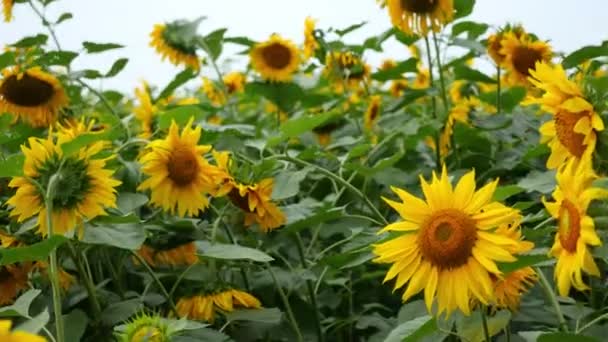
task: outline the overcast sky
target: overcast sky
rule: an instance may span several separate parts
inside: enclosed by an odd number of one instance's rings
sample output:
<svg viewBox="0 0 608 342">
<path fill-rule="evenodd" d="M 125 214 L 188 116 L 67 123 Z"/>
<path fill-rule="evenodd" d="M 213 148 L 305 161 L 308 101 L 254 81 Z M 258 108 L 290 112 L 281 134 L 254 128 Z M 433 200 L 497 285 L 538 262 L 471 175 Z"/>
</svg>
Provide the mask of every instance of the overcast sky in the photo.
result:
<svg viewBox="0 0 608 342">
<path fill-rule="evenodd" d="M 114 79 L 101 81 L 91 81 L 92 85 L 109 89 L 131 90 L 140 80 L 145 79 L 153 84 L 162 85 L 171 80 L 178 70 L 167 62 L 161 62 L 159 56 L 148 46 L 150 33 L 154 24 L 181 18 L 188 19 L 204 16 L 209 17 L 200 27 L 201 33 L 223 27 L 229 28 L 228 36 L 247 36 L 255 40 L 262 40 L 275 31 L 301 44 L 304 18 L 309 15 L 317 19 L 319 28 L 333 27 L 342 28 L 363 21 L 369 22 L 364 28 L 350 35 L 348 41 L 355 42 L 384 31 L 391 26 L 387 11 L 379 8 L 374 0 L 309 0 L 305 1 L 285 0 L 224 0 L 220 1 L 202 0 L 106 0 L 102 1 L 80 0 L 61 0 L 49 6 L 47 12 L 49 19 L 56 19 L 62 12 L 73 12 L 74 18 L 61 24 L 57 32 L 64 49 L 78 51 L 83 40 L 98 42 L 113 42 L 123 44 L 126 48 L 101 55 L 79 57 L 74 63 L 75 69 L 96 68 L 105 72 L 118 57 L 127 57 L 131 59 L 124 71 Z M 608 38 L 608 24 L 605 19 L 608 12 L 608 0 L 557 1 L 553 0 L 477 0 L 477 5 L 470 19 L 496 26 L 509 22 L 521 22 L 528 31 L 536 33 L 541 39 L 550 39 L 556 50 L 568 52 L 587 44 L 597 44 Z M 27 4 L 15 4 L 14 19 L 10 24 L 0 23 L 0 45 L 11 43 L 24 36 L 45 31 Z M 402 46 L 393 43 L 385 45 L 385 56 L 397 58 L 405 53 Z M 371 55 L 365 56 L 371 64 L 378 65 L 383 56 Z M 224 70 L 230 69 L 230 64 L 224 64 Z"/>
</svg>

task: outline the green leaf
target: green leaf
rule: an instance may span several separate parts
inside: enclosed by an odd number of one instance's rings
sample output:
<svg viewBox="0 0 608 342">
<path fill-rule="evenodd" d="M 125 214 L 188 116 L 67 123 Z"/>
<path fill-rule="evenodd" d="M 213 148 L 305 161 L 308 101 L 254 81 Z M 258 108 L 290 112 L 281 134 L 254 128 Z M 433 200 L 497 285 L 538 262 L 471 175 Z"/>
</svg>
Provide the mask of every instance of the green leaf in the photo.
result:
<svg viewBox="0 0 608 342">
<path fill-rule="evenodd" d="M 485 33 L 489 27 L 489 25 L 483 23 L 479 23 L 471 21 L 465 21 L 454 24 L 452 28 L 452 36 L 456 36 L 462 33 L 466 32 L 468 33 L 467 38 L 472 40 L 477 38 L 481 35 Z"/>
<path fill-rule="evenodd" d="M 509 263 L 505 263 L 499 262 L 498 266 L 501 271 L 505 273 L 509 273 L 525 267 L 532 266 L 542 263 L 551 259 L 547 255 L 543 254 L 531 254 L 527 255 L 517 255 L 517 261 Z"/>
<path fill-rule="evenodd" d="M 501 98 L 502 112 L 511 112 L 525 97 L 527 92 L 525 88 L 521 87 L 512 87 L 501 92 Z M 497 102 L 497 92 L 495 91 L 488 92 L 482 93 L 479 96 L 481 100 L 492 105 L 496 106 Z"/>
<path fill-rule="evenodd" d="M 86 133 L 79 135 L 75 138 L 65 143 L 61 144 L 61 148 L 65 156 L 69 156 L 79 151 L 84 147 L 96 142 L 101 141 L 108 140 L 112 140 L 118 137 L 120 133 L 119 128 L 96 133 Z"/>
<path fill-rule="evenodd" d="M 48 36 L 44 34 L 38 34 L 35 36 L 31 36 L 23 38 L 15 43 L 11 45 L 12 47 L 23 48 L 27 48 L 29 47 L 42 45 L 46 44 L 47 40 L 48 40 Z"/>
<path fill-rule="evenodd" d="M 268 139 L 267 145 L 270 147 L 274 146 L 290 138 L 295 137 L 307 132 L 311 131 L 315 128 L 320 126 L 333 119 L 337 116 L 335 111 L 328 112 L 316 115 L 308 115 L 297 118 L 291 119 L 283 123 L 280 129 L 282 134 Z"/>
<path fill-rule="evenodd" d="M 301 170 L 293 172 L 294 171 L 284 171 L 280 173 L 275 177 L 274 181 L 274 185 L 272 195 L 272 200 L 282 200 L 294 196 L 298 194 L 300 190 L 300 184 L 306 177 L 306 176 L 310 170 L 309 167 Z"/>
<path fill-rule="evenodd" d="M 579 65 L 587 60 L 598 57 L 604 56 L 608 56 L 608 40 L 600 46 L 586 46 L 575 51 L 571 53 L 562 60 L 562 64 L 564 68 L 568 69 Z"/>
<path fill-rule="evenodd" d="M 476 82 L 491 83 L 496 83 L 497 81 L 481 72 L 470 68 L 466 66 L 461 65 L 454 67 L 454 73 L 456 79 L 462 79 Z"/>
<path fill-rule="evenodd" d="M 29 316 L 29 309 L 33 301 L 42 291 L 38 289 L 30 289 L 15 300 L 15 301 L 12 305 L 6 306 L 0 308 L 0 317 L 19 317 L 17 316 L 25 317 Z"/>
<path fill-rule="evenodd" d="M 74 309 L 68 314 L 63 316 L 64 322 L 68 322 L 70 323 L 65 325 L 65 341 L 80 341 L 86 330 L 89 320 L 86 313 L 79 309 Z"/>
<path fill-rule="evenodd" d="M 55 25 L 57 25 L 65 21 L 73 18 L 73 17 L 72 13 L 67 12 L 60 15 L 60 16 L 55 23 Z"/>
<path fill-rule="evenodd" d="M 202 38 L 204 45 L 206 51 L 212 60 L 216 60 L 221 54 L 223 47 L 223 41 L 224 35 L 228 29 L 223 28 L 214 31 Z"/>
<path fill-rule="evenodd" d="M 120 302 L 116 302 L 111 304 L 102 312 L 101 319 L 104 323 L 110 326 L 114 325 L 120 322 L 124 321 L 137 312 L 143 308 L 143 304 L 139 298 L 135 298 Z"/>
<path fill-rule="evenodd" d="M 419 317 L 399 325 L 391 331 L 384 341 L 385 342 L 391 342 L 414 341 L 434 332 L 437 330 L 437 325 L 435 319 L 430 316 L 426 315 L 425 316 Z"/>
<path fill-rule="evenodd" d="M 477 311 L 467 317 L 464 316 L 457 320 L 457 332 L 468 341 L 484 341 L 484 333 L 482 325 L 481 313 Z M 492 316 L 488 317 L 487 324 L 490 337 L 497 335 L 507 326 L 511 318 L 511 313 L 507 310 L 501 310 Z"/>
<path fill-rule="evenodd" d="M 75 73 L 77 76 L 77 78 L 82 77 L 89 79 L 93 79 L 102 78 L 103 76 L 99 71 L 91 69 L 86 69 L 81 72 L 82 74 L 82 76 L 80 76 L 80 71 L 79 73 Z"/>
<path fill-rule="evenodd" d="M 145 230 L 142 224 L 135 223 L 126 223 L 122 224 L 100 225 L 93 225 L 89 224 L 85 226 L 84 235 L 82 241 L 86 243 L 111 246 L 128 250 L 137 250 L 142 245 L 146 238 Z"/>
<path fill-rule="evenodd" d="M 46 53 L 42 55 L 36 60 L 37 64 L 47 66 L 56 65 L 65 66 L 69 66 L 74 59 L 78 56 L 78 53 L 69 51 L 52 51 Z"/>
<path fill-rule="evenodd" d="M 555 333 L 547 333 L 543 334 L 538 337 L 537 342 L 600 342 L 600 339 L 578 334 L 570 333 L 557 332 Z"/>
<path fill-rule="evenodd" d="M 404 33 L 400 30 L 396 28 L 393 28 L 393 33 L 396 39 L 403 44 L 408 46 L 414 43 L 420 39 L 420 36 L 416 35 L 408 35 Z"/>
<path fill-rule="evenodd" d="M 161 129 L 168 129 L 171 125 L 172 121 L 174 121 L 180 126 L 186 125 L 192 116 L 195 121 L 201 121 L 205 116 L 205 114 L 201 108 L 197 105 L 186 105 L 184 106 L 179 106 L 166 111 L 160 114 L 159 117 L 158 124 Z"/>
<path fill-rule="evenodd" d="M 148 201 L 148 197 L 142 194 L 136 193 L 121 192 L 118 196 L 117 201 L 117 206 L 120 211 L 125 214 L 131 213 L 135 210 L 146 204 Z"/>
<path fill-rule="evenodd" d="M 555 186 L 555 171 L 553 170 L 542 172 L 536 170 L 532 170 L 525 178 L 523 178 L 519 181 L 517 185 L 523 188 L 528 192 L 532 192 L 536 191 L 545 194 L 549 194 L 554 190 Z"/>
<path fill-rule="evenodd" d="M 453 38 L 450 45 L 452 45 L 462 47 L 473 51 L 479 54 L 483 54 L 487 51 L 486 50 L 485 46 L 480 43 L 479 41 L 473 39 Z"/>
<path fill-rule="evenodd" d="M 52 237 L 30 245 L 22 247 L 17 247 L 4 249 L 0 249 L 0 265 L 4 265 L 13 264 L 18 262 L 46 260 L 53 250 L 68 240 L 67 238 L 61 235 L 53 235 Z"/>
<path fill-rule="evenodd" d="M 14 154 L 3 160 L 0 160 L 0 178 L 16 177 L 23 175 L 23 167 L 25 158 L 23 154 Z"/>
<path fill-rule="evenodd" d="M 372 79 L 383 82 L 390 80 L 399 79 L 403 79 L 403 73 L 410 72 L 416 72 L 417 70 L 418 59 L 414 58 L 411 58 L 407 60 L 399 63 L 394 67 L 390 69 L 386 70 L 381 70 L 376 72 L 371 75 Z"/>
<path fill-rule="evenodd" d="M 499 201 L 499 202 L 503 201 L 512 196 L 520 193 L 526 190 L 521 187 L 516 185 L 509 185 L 507 186 L 501 186 L 497 188 L 493 196 L 493 201 Z"/>
<path fill-rule="evenodd" d="M 391 113 L 396 111 L 406 106 L 420 98 L 427 96 L 429 93 L 429 89 L 408 89 L 397 104 L 390 108 L 386 110 L 387 113 Z"/>
<path fill-rule="evenodd" d="M 256 44 L 256 42 L 246 37 L 238 36 L 240 37 L 228 37 L 224 38 L 224 42 L 227 42 L 244 46 L 251 47 Z"/>
<path fill-rule="evenodd" d="M 341 37 L 362 27 L 368 23 L 365 21 L 362 22 L 357 24 L 350 25 L 344 29 L 336 29 L 335 31 L 337 35 Z"/>
<path fill-rule="evenodd" d="M 269 262 L 275 259 L 259 250 L 234 244 L 211 244 L 205 241 L 196 242 L 200 255 L 211 258 L 230 260 L 250 260 L 260 262 Z"/>
<path fill-rule="evenodd" d="M 282 231 L 291 233 L 295 233 L 307 228 L 311 228 L 315 226 L 320 223 L 338 219 L 344 215 L 344 207 L 337 207 L 332 208 L 326 208 L 321 210 L 317 212 L 313 215 L 308 215 L 304 218 L 294 221 L 290 223 L 282 229 Z"/>
<path fill-rule="evenodd" d="M 31 319 L 30 319 L 15 327 L 14 330 L 23 331 L 34 334 L 38 334 L 42 329 L 49 321 L 50 316 L 47 308 Z"/>
<path fill-rule="evenodd" d="M 190 69 L 186 69 L 175 76 L 175 77 L 160 93 L 154 102 L 158 102 L 160 100 L 168 97 L 179 87 L 195 77 L 196 77 L 197 73 Z"/>
<path fill-rule="evenodd" d="M 97 53 L 113 49 L 123 48 L 124 46 L 119 44 L 113 43 L 97 43 L 86 41 L 85 40 L 82 44 L 87 53 Z"/>
<path fill-rule="evenodd" d="M 15 53 L 11 51 L 8 51 L 1 54 L 0 55 L 0 69 L 4 69 L 8 66 L 14 65 L 16 61 L 15 58 Z"/>
<path fill-rule="evenodd" d="M 252 82 L 246 84 L 245 89 L 246 93 L 262 96 L 278 106 L 282 111 L 289 111 L 294 107 L 296 103 L 304 97 L 305 93 L 301 87 L 294 83 L 283 83 L 261 82 Z"/>
<path fill-rule="evenodd" d="M 282 317 L 282 313 L 279 309 L 275 308 L 262 308 L 260 309 L 247 309 L 237 310 L 230 312 L 225 315 L 226 319 L 230 322 L 237 321 L 246 321 L 262 323 L 271 324 L 276 324 L 280 323 Z"/>
<path fill-rule="evenodd" d="M 454 7 L 455 11 L 454 20 L 470 15 L 473 11 L 474 6 L 475 4 L 475 0 L 454 0 Z"/>
<path fill-rule="evenodd" d="M 105 76 L 106 77 L 112 77 L 116 75 L 122 71 L 127 64 L 129 60 L 128 58 L 120 58 L 114 62 L 110 70 Z"/>
</svg>

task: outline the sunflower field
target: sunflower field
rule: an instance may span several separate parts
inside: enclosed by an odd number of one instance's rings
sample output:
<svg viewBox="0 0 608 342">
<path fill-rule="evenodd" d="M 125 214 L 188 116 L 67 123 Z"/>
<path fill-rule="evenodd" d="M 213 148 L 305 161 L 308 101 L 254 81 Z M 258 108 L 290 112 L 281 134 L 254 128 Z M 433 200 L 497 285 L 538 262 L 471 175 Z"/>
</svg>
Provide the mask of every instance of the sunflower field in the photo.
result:
<svg viewBox="0 0 608 342">
<path fill-rule="evenodd" d="M 49 18 L 47 10 L 57 0 L 1 0 L 3 25 L 11 25 L 15 7 L 29 8 L 38 18 L 39 34 L 3 43 L 0 59 L 0 341 L 21 342 L 126 341 L 130 342 L 247 341 L 469 341 L 605 341 L 608 335 L 608 136 L 608 41 L 566 52 L 555 51 L 547 37 L 539 37 L 516 22 L 497 27 L 467 19 L 474 9 L 475 0 L 377 0 L 386 13 L 386 31 L 354 44 L 344 42 L 349 33 L 366 31 L 365 23 L 338 29 L 310 17 L 303 24 L 302 40 L 293 41 L 276 32 L 261 42 L 202 24 L 206 19 L 177 19 L 151 27 L 147 38 L 160 63 L 172 63 L 182 70 L 167 84 L 132 84 L 129 92 L 97 88 L 96 81 L 114 78 L 133 60 L 118 58 L 108 70 L 76 69 L 71 63 L 80 56 L 99 54 L 124 47 L 118 43 L 83 41 L 80 51 L 63 50 L 56 28 L 73 17 L 71 13 Z M 383 53 L 383 45 L 392 39 L 402 45 L 402 57 L 371 66 L 366 59 L 369 52 Z M 244 67 L 229 67 L 226 58 L 245 59 Z M 226 54 L 228 46 L 239 49 L 236 55 Z"/>
</svg>

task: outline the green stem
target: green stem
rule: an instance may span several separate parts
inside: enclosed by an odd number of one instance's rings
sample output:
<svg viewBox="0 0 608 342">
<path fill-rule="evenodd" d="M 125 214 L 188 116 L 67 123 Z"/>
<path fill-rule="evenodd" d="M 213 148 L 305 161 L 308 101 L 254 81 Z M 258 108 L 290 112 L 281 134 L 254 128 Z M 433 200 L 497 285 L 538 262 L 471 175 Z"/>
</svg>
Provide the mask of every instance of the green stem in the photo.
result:
<svg viewBox="0 0 608 342">
<path fill-rule="evenodd" d="M 488 324 L 486 314 L 486 307 L 484 306 L 482 306 L 480 310 L 482 320 L 482 324 L 484 333 L 485 341 L 487 342 L 491 342 L 491 339 L 488 327 Z"/>
<path fill-rule="evenodd" d="M 497 114 L 500 114 L 502 109 L 502 105 L 501 86 L 501 70 L 500 66 L 497 65 L 497 100 L 496 98 L 497 106 Z"/>
<path fill-rule="evenodd" d="M 608 321 L 608 313 L 606 313 L 604 314 L 599 316 L 593 320 L 583 326 L 579 329 L 576 330 L 577 335 L 578 334 L 582 332 L 602 320 L 607 319 Z"/>
<path fill-rule="evenodd" d="M 56 333 L 57 341 L 60 342 L 65 342 L 64 325 L 62 314 L 61 289 L 59 279 L 59 270 L 56 249 L 53 249 L 50 254 L 49 267 L 48 271 L 51 282 Z M 53 203 L 55 188 L 56 184 L 61 176 L 56 173 L 50 179 L 46 190 L 45 199 L 46 214 L 47 234 L 47 238 L 51 238 L 54 234 L 52 217 L 53 209 Z"/>
<path fill-rule="evenodd" d="M 273 280 L 275 286 L 280 296 L 287 311 L 288 318 L 297 337 L 297 341 L 303 342 L 303 337 L 301 333 L 288 299 L 279 283 L 278 282 L 275 274 L 270 266 L 271 265 L 267 265 L 267 269 L 271 276 Z"/>
<path fill-rule="evenodd" d="M 95 287 L 92 280 L 88 275 L 81 258 L 78 252 L 70 242 L 69 244 L 69 248 L 79 273 L 84 281 L 85 288 L 87 292 L 96 320 L 101 318 L 101 314 L 102 312 L 100 304 L 96 295 Z"/>
<path fill-rule="evenodd" d="M 249 280 L 245 269 L 243 266 L 239 266 L 241 276 L 246 289 L 249 292 L 251 292 L 251 289 Z M 233 236 L 232 233 L 227 225 L 223 225 L 223 227 L 229 239 L 232 244 L 236 244 L 236 241 Z"/>
<path fill-rule="evenodd" d="M 441 62 L 440 52 L 438 40 L 436 36 L 436 33 L 433 31 L 432 35 L 433 39 L 438 70 L 441 90 L 442 95 L 442 99 L 444 107 L 444 110 L 447 111 L 448 105 L 447 93 L 443 73 L 443 68 Z"/>
<path fill-rule="evenodd" d="M 277 155 L 276 158 L 282 160 L 288 161 L 301 166 L 314 168 L 320 173 L 332 179 L 343 186 L 357 196 L 363 200 L 368 207 L 374 214 L 384 225 L 388 225 L 389 223 L 368 198 L 364 194 L 351 184 L 342 178 L 336 175 L 330 171 L 320 166 L 295 158 L 285 155 Z"/>
<path fill-rule="evenodd" d="M 176 317 L 179 317 L 175 304 L 173 300 L 160 280 L 152 269 L 142 257 L 135 252 L 131 251 L 132 256 L 136 258 L 140 264 L 142 264 L 159 288 L 169 304 L 172 311 Z"/>
<path fill-rule="evenodd" d="M 184 278 L 185 276 L 196 264 L 191 264 L 179 275 L 169 292 L 169 297 L 171 297 L 172 298 L 179 285 Z"/>
<path fill-rule="evenodd" d="M 431 49 L 428 37 L 426 35 L 424 39 L 425 42 L 429 72 L 429 81 L 431 88 L 434 82 L 433 71 L 433 66 L 431 54 Z M 435 149 L 436 169 L 441 172 L 441 162 L 440 139 L 440 135 L 441 129 L 434 135 Z M 435 96 L 431 96 L 431 101 L 433 118 L 436 119 L 438 118 L 437 109 L 437 105 Z"/>
<path fill-rule="evenodd" d="M 306 280 L 306 284 L 310 300 L 313 307 L 313 312 L 315 317 L 315 321 L 318 341 L 323 342 L 324 340 L 324 336 L 321 322 L 321 318 L 318 305 L 317 300 L 312 281 L 310 280 Z M 296 245 L 301 264 L 303 269 L 307 269 L 306 259 L 304 253 L 303 243 L 299 233 L 295 234 Z"/>
<path fill-rule="evenodd" d="M 559 330 L 564 332 L 568 332 L 568 327 L 565 319 L 562 313 L 556 296 L 542 270 L 538 267 L 535 268 L 537 274 L 538 274 L 541 285 L 547 297 L 551 303 L 554 309 L 558 319 L 559 325 Z"/>
</svg>

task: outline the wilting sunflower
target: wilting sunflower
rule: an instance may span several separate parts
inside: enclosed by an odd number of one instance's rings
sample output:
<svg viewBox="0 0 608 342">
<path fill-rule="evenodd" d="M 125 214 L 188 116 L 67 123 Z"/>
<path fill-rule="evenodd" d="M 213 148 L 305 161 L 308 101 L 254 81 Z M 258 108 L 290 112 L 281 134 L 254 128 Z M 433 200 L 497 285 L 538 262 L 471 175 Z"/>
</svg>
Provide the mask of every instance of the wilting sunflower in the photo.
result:
<svg viewBox="0 0 608 342">
<path fill-rule="evenodd" d="M 491 275 L 502 275 L 495 262 L 512 262 L 517 259 L 508 251 L 508 247 L 517 244 L 517 241 L 494 232 L 493 228 L 511 222 L 519 215 L 517 211 L 492 200 L 498 181 L 492 182 L 476 191 L 474 171 L 464 174 L 454 189 L 450 183 L 445 165 L 441 175 L 438 179 L 434 172 L 430 185 L 421 176 L 421 183 L 426 202 L 399 188 L 391 187 L 403 202 L 384 199 L 389 205 L 397 211 L 404 221 L 389 224 L 380 232 L 393 231 L 401 234 L 397 237 L 374 246 L 375 262 L 392 264 L 384 280 L 385 282 L 397 277 L 395 289 L 400 288 L 408 283 L 402 298 L 404 302 L 424 289 L 424 297 L 427 308 L 431 313 L 433 301 L 436 297 L 438 315 L 445 311 L 449 314 L 458 308 L 466 315 L 470 314 L 470 305 L 472 298 L 486 305 L 494 298 Z"/>
<path fill-rule="evenodd" d="M 509 71 L 507 78 L 508 84 L 526 86 L 530 84 L 528 78 L 538 62 L 544 62 L 549 63 L 552 56 L 552 49 L 547 43 L 539 40 L 534 40 L 530 35 L 523 33 L 511 32 L 507 32 L 501 42 L 502 47 L 499 53 L 504 56 L 503 66 Z"/>
<path fill-rule="evenodd" d="M 526 34 L 522 26 L 513 26 L 508 25 L 503 29 L 489 36 L 487 40 L 487 50 L 489 55 L 498 66 L 500 66 L 504 63 L 506 56 L 501 52 L 502 48 L 502 43 L 505 37 L 505 34 L 512 31 L 517 39 L 521 38 L 522 35 Z"/>
<path fill-rule="evenodd" d="M 34 127 L 47 127 L 56 121 L 59 111 L 68 104 L 68 98 L 59 80 L 54 76 L 45 72 L 40 67 L 34 67 L 21 72 L 18 68 L 7 69 L 3 71 L 3 78 L 0 82 L 0 113 L 5 112 L 13 114 Z"/>
<path fill-rule="evenodd" d="M 581 159 L 585 154 L 594 152 L 596 141 L 596 132 L 604 130 L 604 124 L 601 118 L 595 111 L 593 106 L 586 98 L 580 86 L 568 78 L 561 65 L 551 66 L 545 63 L 536 63 L 536 70 L 533 70 L 529 79 L 532 84 L 544 92 L 540 98 L 528 97 L 523 104 L 541 104 L 541 109 L 553 115 L 553 119 L 545 123 L 540 127 L 541 143 L 547 143 L 551 149 L 551 154 L 547 162 L 547 168 L 555 169 L 569 159 Z"/>
<path fill-rule="evenodd" d="M 141 170 L 148 178 L 137 189 L 141 191 L 149 189 L 151 193 L 150 203 L 163 209 L 171 214 L 176 213 L 180 216 L 188 215 L 192 216 L 205 209 L 209 203 L 206 196 L 214 187 L 213 179 L 216 169 L 204 159 L 203 155 L 211 150 L 211 145 L 197 145 L 201 135 L 201 127 L 192 128 L 193 118 L 188 121 L 180 136 L 178 125 L 173 121 L 165 139 L 154 140 L 147 145 L 144 153 L 140 159 L 142 166 Z"/>
<path fill-rule="evenodd" d="M 314 53 L 319 46 L 319 44 L 316 39 L 314 34 L 315 28 L 315 20 L 310 17 L 305 18 L 304 39 L 304 45 L 303 49 L 304 59 L 308 59 L 315 54 Z"/>
<path fill-rule="evenodd" d="M 194 242 L 189 242 L 184 244 L 166 249 L 156 249 L 148 245 L 144 244 L 137 252 L 146 262 L 149 265 L 154 267 L 163 266 L 185 266 L 195 264 L 198 260 L 196 249 Z"/>
<path fill-rule="evenodd" d="M 18 265 L 15 264 L 11 265 L 0 266 L 0 306 L 10 305 L 21 291 L 28 288 L 28 275 L 30 267 L 26 265 Z"/>
<path fill-rule="evenodd" d="M 226 92 L 230 95 L 237 93 L 243 92 L 245 85 L 246 81 L 246 77 L 243 73 L 237 72 L 232 72 L 227 74 L 223 77 L 223 81 L 226 88 Z"/>
<path fill-rule="evenodd" d="M 250 52 L 250 59 L 252 67 L 259 73 L 262 78 L 270 81 L 281 82 L 286 82 L 291 80 L 292 76 L 297 70 L 300 63 L 300 59 L 299 52 L 295 44 L 291 41 L 283 38 L 277 34 L 274 34 L 266 41 L 255 45 Z"/>
<path fill-rule="evenodd" d="M 8 320 L 0 320 L 0 340 L 8 342 L 46 342 L 47 340 L 40 336 L 36 335 L 23 331 L 17 331 L 11 332 L 12 321 Z"/>
<path fill-rule="evenodd" d="M 454 10 L 453 5 L 453 0 L 386 0 L 390 17 L 393 24 L 402 31 L 407 34 L 415 34 L 426 35 L 431 30 L 437 32 L 446 24 L 452 20 Z"/>
<path fill-rule="evenodd" d="M 257 309 L 261 308 L 261 304 L 259 300 L 252 295 L 243 291 L 232 289 L 228 289 L 219 292 L 182 298 L 178 302 L 176 306 L 177 311 L 180 317 L 184 317 L 190 319 L 205 321 L 212 323 L 215 319 L 216 311 L 219 310 L 223 312 L 231 312 L 236 308 L 242 308 Z"/>
<path fill-rule="evenodd" d="M 150 36 L 151 37 L 150 46 L 155 48 L 156 52 L 161 55 L 162 60 L 168 59 L 173 64 L 177 66 L 182 65 L 186 66 L 196 71 L 200 69 L 201 63 L 196 51 L 196 47 L 191 41 L 178 39 L 180 38 L 177 32 L 181 31 L 183 26 L 191 23 L 183 23 L 179 21 L 167 24 L 156 24 Z"/>
<path fill-rule="evenodd" d="M 285 223 L 286 219 L 285 215 L 271 199 L 274 182 L 272 178 L 266 178 L 257 183 L 249 184 L 239 184 L 238 182 L 228 195 L 228 196 L 234 204 L 245 212 L 245 225 L 249 226 L 255 222 L 258 224 L 263 232 L 268 232 L 280 227 Z"/>
<path fill-rule="evenodd" d="M 226 97 L 223 91 L 216 86 L 208 77 L 202 77 L 203 83 L 201 90 L 209 100 L 213 106 L 223 106 L 226 102 Z"/>
<path fill-rule="evenodd" d="M 371 131 L 374 127 L 380 116 L 381 112 L 381 96 L 377 95 L 373 95 L 375 96 L 371 96 L 369 105 L 364 115 L 364 126 L 367 130 Z"/>
<path fill-rule="evenodd" d="M 77 153 L 65 156 L 61 148 L 61 144 L 68 141 L 60 137 L 55 143 L 50 133 L 47 139 L 36 138 L 32 137 L 28 139 L 29 147 L 22 145 L 21 150 L 25 156 L 24 169 L 24 177 L 13 177 L 8 187 L 18 188 L 15 195 L 6 202 L 12 206 L 11 216 L 16 216 L 19 223 L 33 216 L 38 215 L 39 232 L 44 236 L 48 233 L 47 220 L 48 214 L 43 195 L 33 181 L 37 182 L 42 188 L 46 190 L 53 175 L 60 174 L 56 180 L 51 217 L 54 234 L 63 234 L 75 228 L 80 228 L 84 220 L 88 220 L 101 215 L 105 215 L 104 207 L 116 207 L 116 188 L 121 182 L 112 178 L 113 171 L 104 168 L 108 159 L 96 157 L 104 148 L 104 142 L 98 142 L 81 148 Z"/>
<path fill-rule="evenodd" d="M 172 341 L 170 327 L 156 314 L 153 315 L 145 313 L 139 313 L 137 317 L 129 321 L 126 325 L 124 331 L 120 336 L 120 342 L 167 342 Z"/>
<path fill-rule="evenodd" d="M 558 230 L 550 254 L 558 259 L 555 269 L 555 277 L 560 296 L 568 296 L 571 286 L 580 291 L 589 289 L 582 279 L 582 272 L 599 277 L 600 273 L 588 246 L 600 246 L 601 242 L 595 230 L 594 221 L 586 212 L 592 200 L 608 197 L 608 192 L 604 189 L 592 187 L 592 183 L 597 177 L 592 168 L 590 158 L 585 158 L 580 161 L 571 160 L 559 169 L 556 176 L 557 186 L 552 195 L 554 202 L 547 202 L 543 197 L 543 203 L 549 212 L 557 221 Z"/>
<path fill-rule="evenodd" d="M 4 19 L 5 22 L 10 22 L 12 19 L 12 9 L 14 4 L 14 0 L 2 0 L 3 11 Z"/>
<path fill-rule="evenodd" d="M 158 107 L 154 104 L 150 95 L 148 83 L 144 81 L 141 86 L 135 89 L 135 95 L 139 103 L 133 110 L 135 118 L 139 121 L 140 127 L 140 132 L 139 136 L 142 138 L 147 139 L 151 137 L 155 129 L 154 125 L 155 116 L 159 111 Z"/>
</svg>

